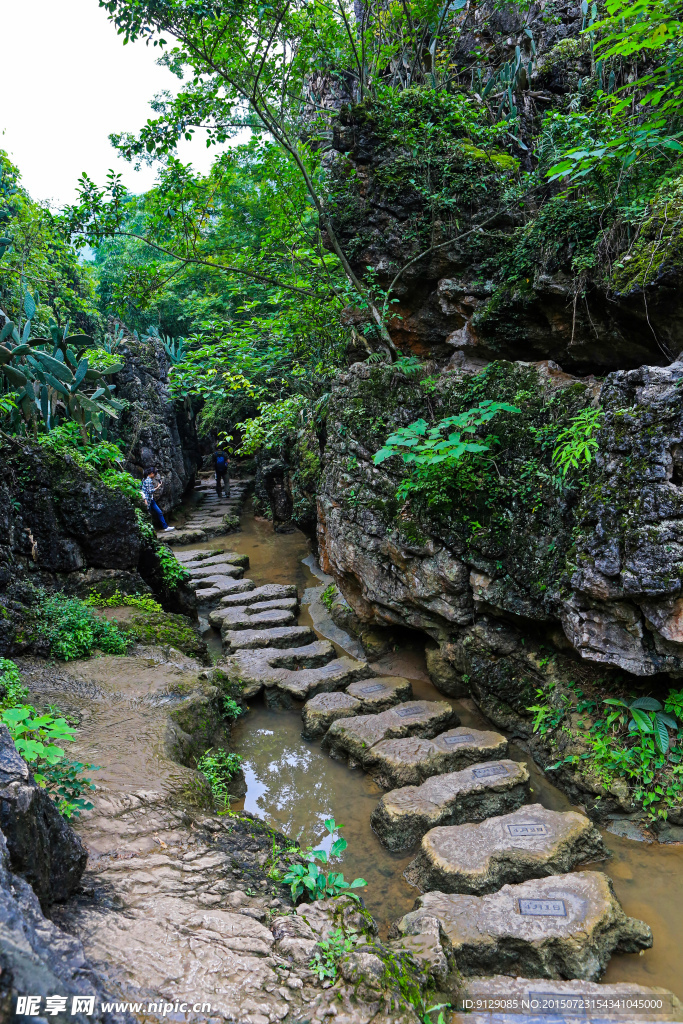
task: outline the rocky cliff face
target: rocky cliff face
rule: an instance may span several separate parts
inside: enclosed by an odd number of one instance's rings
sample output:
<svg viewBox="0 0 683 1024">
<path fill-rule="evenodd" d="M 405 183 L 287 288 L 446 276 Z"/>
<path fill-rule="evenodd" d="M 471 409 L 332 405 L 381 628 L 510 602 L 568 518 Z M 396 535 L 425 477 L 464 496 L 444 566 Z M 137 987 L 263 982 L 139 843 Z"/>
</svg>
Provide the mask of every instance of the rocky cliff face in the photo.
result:
<svg viewBox="0 0 683 1024">
<path fill-rule="evenodd" d="M 683 419 L 680 406 L 683 363 L 611 373 L 603 382 L 574 379 L 548 364 L 492 364 L 478 376 L 454 372 L 417 380 L 390 368 L 357 364 L 341 378 L 331 400 L 319 506 L 320 565 L 335 577 L 345 597 L 363 624 L 419 628 L 434 638 L 452 674 L 444 673 L 444 690 L 454 693 L 473 691 L 494 721 L 526 736 L 532 735 L 529 707 L 550 678 L 589 685 L 598 678 L 619 690 L 641 684 L 656 692 L 683 672 Z M 471 407 L 484 398 L 514 402 L 522 412 L 492 421 L 492 459 L 472 476 L 442 474 L 400 503 L 395 497 L 403 468 L 397 456 L 376 468 L 371 459 L 393 428 L 424 417 L 430 421 Z M 551 464 L 553 439 L 579 410 L 600 403 L 605 413 L 592 470 L 563 486 Z"/>
<path fill-rule="evenodd" d="M 118 397 L 130 402 L 110 431 L 112 438 L 123 441 L 127 468 L 135 476 L 142 477 L 143 471 L 155 464 L 164 482 L 159 503 L 165 512 L 178 503 L 192 481 L 202 461 L 193 412 L 189 402 L 174 401 L 170 393 L 168 383 L 169 361 L 160 340 L 150 336 L 142 340 L 126 334 L 117 352 L 125 362 L 124 368 L 114 378 Z"/>
</svg>

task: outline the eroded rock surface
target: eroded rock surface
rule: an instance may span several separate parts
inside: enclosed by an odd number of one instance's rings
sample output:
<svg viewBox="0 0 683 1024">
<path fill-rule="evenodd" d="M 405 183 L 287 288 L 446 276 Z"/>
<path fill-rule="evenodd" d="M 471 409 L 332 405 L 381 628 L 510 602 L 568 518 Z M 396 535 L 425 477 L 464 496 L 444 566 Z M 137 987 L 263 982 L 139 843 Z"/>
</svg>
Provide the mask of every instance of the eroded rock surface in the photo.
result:
<svg viewBox="0 0 683 1024">
<path fill-rule="evenodd" d="M 369 751 L 378 743 L 387 739 L 396 739 L 409 736 L 433 736 L 446 727 L 459 722 L 458 716 L 447 702 L 431 701 L 410 701 L 375 715 L 362 715 L 348 720 L 340 719 L 333 723 L 323 741 L 323 747 L 331 751 L 336 757 L 346 757 L 351 765 L 364 763 Z"/>
<path fill-rule="evenodd" d="M 329 692 L 316 695 L 306 702 L 302 710 L 303 728 L 302 735 L 308 739 L 313 739 L 324 735 L 330 727 L 333 722 L 340 718 L 350 717 L 360 712 L 362 706 L 360 701 L 352 697 L 346 692 Z"/>
<path fill-rule="evenodd" d="M 504 886 L 498 893 L 481 897 L 428 893 L 418 899 L 417 909 L 398 922 L 398 934 L 410 928 L 419 917 L 437 917 L 452 945 L 459 971 L 464 975 L 487 973 L 523 974 L 531 978 L 556 978 L 598 980 L 613 952 L 635 952 L 652 946 L 652 933 L 647 925 L 626 915 L 613 894 L 610 879 L 600 872 L 583 871 Z"/>
<path fill-rule="evenodd" d="M 555 812 L 533 803 L 506 815 L 486 819 L 482 822 L 433 828 L 423 837 L 419 853 L 406 872 L 406 878 L 422 890 L 479 895 L 494 892 L 507 883 L 517 883 L 532 878 L 564 873 L 587 861 L 603 860 L 608 854 L 600 833 L 587 817 L 577 812 Z"/>
<path fill-rule="evenodd" d="M 283 626 L 283 627 L 230 630 L 223 630 L 221 635 L 225 649 L 229 652 L 241 649 L 288 648 L 298 644 L 305 645 L 315 641 L 316 637 L 310 628 L 303 626 Z"/>
<path fill-rule="evenodd" d="M 525 764 L 507 760 L 476 764 L 461 771 L 432 777 L 419 786 L 410 786 L 391 791 L 383 796 L 371 816 L 371 824 L 383 844 L 393 851 L 410 849 L 425 833 L 436 826 L 476 822 L 515 810 L 526 801 L 529 783 L 529 775 Z"/>
<path fill-rule="evenodd" d="M 400 677 L 376 677 L 371 679 L 354 682 L 347 688 L 347 693 L 361 702 L 362 714 L 382 712 L 399 703 L 411 700 L 412 696 L 412 687 L 408 679 Z"/>
</svg>

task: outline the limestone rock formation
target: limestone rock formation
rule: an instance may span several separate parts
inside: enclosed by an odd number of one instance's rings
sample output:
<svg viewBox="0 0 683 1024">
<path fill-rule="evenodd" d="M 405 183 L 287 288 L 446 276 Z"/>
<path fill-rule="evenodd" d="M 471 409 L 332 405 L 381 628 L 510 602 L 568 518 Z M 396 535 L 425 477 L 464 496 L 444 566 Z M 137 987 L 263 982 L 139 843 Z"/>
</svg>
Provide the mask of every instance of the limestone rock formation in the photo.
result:
<svg viewBox="0 0 683 1024">
<path fill-rule="evenodd" d="M 531 878 L 564 873 L 587 861 L 600 860 L 607 856 L 607 850 L 599 832 L 587 817 L 577 812 L 557 812 L 549 810 L 538 804 L 531 804 L 506 815 L 490 818 L 478 824 L 438 827 L 431 830 L 423 837 L 419 853 L 406 872 L 407 879 L 424 891 L 436 890 L 446 893 L 464 893 L 478 895 L 498 891 L 504 884 L 521 882 Z"/>
<path fill-rule="evenodd" d="M 504 973 L 522 974 L 529 978 L 554 978 L 598 980 L 613 952 L 637 952 L 652 946 L 652 933 L 647 925 L 626 915 L 614 896 L 610 880 L 600 872 L 583 871 L 504 886 L 498 893 L 481 897 L 430 893 L 419 897 L 417 909 L 398 922 L 399 934 L 422 916 L 438 918 L 452 945 L 459 971 L 464 975 Z"/>
</svg>

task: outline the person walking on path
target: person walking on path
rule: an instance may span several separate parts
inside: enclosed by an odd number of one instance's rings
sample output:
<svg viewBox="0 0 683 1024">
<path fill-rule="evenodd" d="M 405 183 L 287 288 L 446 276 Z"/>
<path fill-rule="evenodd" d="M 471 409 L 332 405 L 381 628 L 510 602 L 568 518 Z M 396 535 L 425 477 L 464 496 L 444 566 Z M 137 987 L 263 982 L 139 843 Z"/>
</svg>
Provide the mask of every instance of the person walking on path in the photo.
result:
<svg viewBox="0 0 683 1024">
<path fill-rule="evenodd" d="M 226 453 L 221 449 L 217 449 L 213 458 L 213 464 L 215 472 L 216 486 L 217 495 L 220 500 L 221 494 L 221 484 L 225 489 L 225 495 L 226 501 L 230 496 L 229 463 L 229 459 Z"/>
<path fill-rule="evenodd" d="M 155 467 L 151 467 L 147 472 L 142 482 L 142 496 L 148 509 L 156 514 L 165 533 L 174 531 L 174 527 L 168 526 L 162 511 L 155 499 L 155 494 L 161 487 L 161 481 L 156 482 L 157 471 Z"/>
</svg>

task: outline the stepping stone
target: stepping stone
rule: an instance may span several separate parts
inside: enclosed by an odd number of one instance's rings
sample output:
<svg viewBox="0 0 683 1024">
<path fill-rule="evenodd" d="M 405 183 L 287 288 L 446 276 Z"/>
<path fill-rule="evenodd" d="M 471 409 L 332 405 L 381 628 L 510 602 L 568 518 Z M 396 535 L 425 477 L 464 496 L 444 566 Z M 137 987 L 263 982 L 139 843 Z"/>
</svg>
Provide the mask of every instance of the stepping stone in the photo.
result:
<svg viewBox="0 0 683 1024">
<path fill-rule="evenodd" d="M 200 587 L 195 587 L 197 599 L 202 602 L 219 598 L 234 594 L 242 595 L 250 591 L 254 586 L 253 581 L 246 579 L 233 579 L 229 577 L 222 577 L 220 584 L 215 582 L 207 589 Z"/>
<path fill-rule="evenodd" d="M 297 598 L 283 598 L 253 602 L 246 606 L 252 611 L 261 611 L 271 609 L 279 609 L 288 610 L 293 612 L 297 612 L 299 608 L 299 603 Z"/>
<path fill-rule="evenodd" d="M 242 693 L 245 698 L 253 697 L 263 689 L 266 703 L 269 707 L 293 708 L 295 701 L 303 701 L 317 693 L 343 689 L 351 682 L 368 677 L 369 669 L 367 663 L 346 657 L 336 658 L 333 646 L 328 641 L 317 641 L 302 647 L 279 650 L 240 650 L 226 659 L 222 666 L 230 678 L 242 684 Z"/>
<path fill-rule="evenodd" d="M 609 855 L 599 832 L 587 817 L 577 812 L 556 812 L 533 803 L 506 815 L 487 819 L 483 822 L 433 828 L 423 837 L 419 853 L 404 873 L 407 880 L 424 891 L 438 890 L 444 893 L 464 893 L 478 895 L 495 892 L 503 885 L 554 874 L 562 874 L 587 861 L 604 859 Z"/>
<path fill-rule="evenodd" d="M 683 1007 L 674 994 L 664 988 L 643 986 L 629 982 L 608 984 L 577 980 L 566 981 L 550 980 L 540 985 L 529 979 L 496 975 L 491 977 L 469 978 L 459 992 L 458 1006 L 466 999 L 483 1006 L 502 999 L 501 1005 L 511 1007 L 509 1012 L 494 1010 L 497 1024 L 518 1024 L 532 1017 L 552 1017 L 561 1021 L 567 1018 L 614 1020 L 622 1021 L 642 1020 L 683 1021 Z M 456 1012 L 451 1018 L 453 1024 L 493 1024 L 493 1013 L 479 1011 L 463 1013 Z M 652 1009 L 624 1011 L 627 1004 L 633 1006 L 643 1000 Z"/>
<path fill-rule="evenodd" d="M 269 609 L 261 611 L 252 611 L 253 606 L 230 608 L 227 615 L 223 618 L 221 626 L 221 635 L 225 632 L 246 629 L 255 629 L 261 627 L 289 626 L 295 623 L 295 617 L 293 613 L 285 609 Z"/>
<path fill-rule="evenodd" d="M 347 692 L 337 692 L 319 693 L 306 702 L 302 710 L 303 727 L 302 736 L 308 739 L 316 738 L 325 734 L 333 722 L 339 718 L 350 717 L 361 712 L 362 706 L 361 701 L 349 696 Z"/>
<path fill-rule="evenodd" d="M 209 616 L 209 622 L 213 628 L 220 629 L 225 613 L 235 607 L 242 607 L 249 604 L 259 603 L 265 600 L 295 598 L 298 590 L 292 585 L 269 584 L 256 588 L 250 579 L 251 587 L 248 593 L 230 594 L 223 597 L 220 602 L 221 607 L 214 609 Z"/>
<path fill-rule="evenodd" d="M 206 552 L 179 552 L 175 554 L 178 560 L 183 562 L 184 566 L 190 571 L 196 568 L 202 568 L 213 565 L 226 563 L 232 565 L 237 565 L 246 568 L 250 565 L 248 556 L 229 551 L 219 552 L 209 550 Z M 190 556 L 189 558 L 180 556 Z"/>
<path fill-rule="evenodd" d="M 223 643 L 230 652 L 239 649 L 278 648 L 287 648 L 299 644 L 307 644 L 316 640 L 315 633 L 307 626 L 291 626 L 266 629 L 246 629 L 234 631 L 227 631 L 222 634 Z"/>
<path fill-rule="evenodd" d="M 380 786 L 389 789 L 412 785 L 417 786 L 430 777 L 460 770 L 473 763 L 507 757 L 508 743 L 505 737 L 496 732 L 460 727 L 440 734 L 431 739 L 409 738 L 383 741 L 373 746 L 368 753 L 363 766 Z"/>
<path fill-rule="evenodd" d="M 432 736 L 452 724 L 458 724 L 458 717 L 446 701 L 431 702 L 422 700 L 406 702 L 398 707 L 373 715 L 365 715 L 335 721 L 325 736 L 322 745 L 338 758 L 348 757 L 349 766 L 364 765 L 371 747 L 383 740 L 413 736 Z"/>
<path fill-rule="evenodd" d="M 432 777 L 419 786 L 409 786 L 394 790 L 383 796 L 371 816 L 371 825 L 383 844 L 393 851 L 410 849 L 428 830 L 441 825 L 454 825 L 479 821 L 515 810 L 526 801 L 529 784 L 529 774 L 525 765 L 511 760 L 480 763 L 460 771 Z"/>
<path fill-rule="evenodd" d="M 350 695 L 360 701 L 362 705 L 361 714 L 379 713 L 399 703 L 411 700 L 413 696 L 412 687 L 409 681 L 401 677 L 379 677 L 359 681 L 350 685 L 347 691 Z"/>
<path fill-rule="evenodd" d="M 204 549 L 197 551 L 189 551 L 175 552 L 175 556 L 178 561 L 184 564 L 202 561 L 210 557 L 215 557 L 217 553 L 214 549 Z"/>
<path fill-rule="evenodd" d="M 200 581 L 206 580 L 213 581 L 218 578 L 241 578 L 244 574 L 244 568 L 227 563 L 210 564 L 203 568 L 191 568 L 185 567 L 193 580 Z"/>
<path fill-rule="evenodd" d="M 184 544 L 192 544 L 199 543 L 208 539 L 208 534 L 202 529 L 197 529 L 190 527 L 185 527 L 172 533 L 166 533 L 162 531 L 157 533 L 157 539 L 163 539 L 163 542 L 170 546 L 174 546 Z"/>
<path fill-rule="evenodd" d="M 425 894 L 418 899 L 416 909 L 401 919 L 397 927 L 399 934 L 409 934 L 427 917 L 436 918 L 451 943 L 458 971 L 464 975 L 509 971 L 525 977 L 598 980 L 614 952 L 635 952 L 652 947 L 652 931 L 643 921 L 627 917 L 614 895 L 609 878 L 601 872 L 583 871 L 527 881 L 516 885 L 506 885 L 497 893 L 480 897 L 468 895 L 448 895 L 437 892 Z"/>
</svg>

